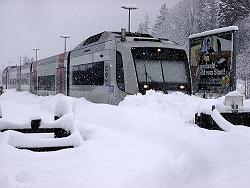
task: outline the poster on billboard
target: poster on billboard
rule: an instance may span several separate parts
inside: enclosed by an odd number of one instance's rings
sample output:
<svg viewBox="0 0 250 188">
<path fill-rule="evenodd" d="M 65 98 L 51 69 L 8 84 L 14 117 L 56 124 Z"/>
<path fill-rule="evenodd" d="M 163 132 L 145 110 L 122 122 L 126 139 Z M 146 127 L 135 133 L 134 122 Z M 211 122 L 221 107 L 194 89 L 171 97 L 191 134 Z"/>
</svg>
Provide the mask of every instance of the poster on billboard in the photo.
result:
<svg viewBox="0 0 250 188">
<path fill-rule="evenodd" d="M 235 40 L 234 33 L 239 29 L 235 25 L 230 27 L 224 28 L 208 31 L 201 33 L 192 35 L 189 37 L 190 45 L 190 58 L 191 72 L 193 84 L 193 89 L 194 93 L 209 94 L 222 95 L 230 91 L 235 90 L 236 85 L 235 82 L 235 76 L 236 72 L 235 67 L 235 57 L 234 40 Z"/>
</svg>

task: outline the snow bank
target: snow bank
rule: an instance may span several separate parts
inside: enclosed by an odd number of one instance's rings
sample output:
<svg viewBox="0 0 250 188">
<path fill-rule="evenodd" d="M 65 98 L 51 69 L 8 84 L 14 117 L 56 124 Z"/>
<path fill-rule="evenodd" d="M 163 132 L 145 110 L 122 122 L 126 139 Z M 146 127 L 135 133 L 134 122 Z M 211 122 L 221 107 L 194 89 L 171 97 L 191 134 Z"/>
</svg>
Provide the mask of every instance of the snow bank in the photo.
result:
<svg viewBox="0 0 250 188">
<path fill-rule="evenodd" d="M 78 130 L 75 129 L 75 120 L 74 115 L 73 113 L 69 113 L 63 116 L 59 119 L 56 121 L 49 122 L 41 121 L 41 125 L 40 128 L 62 128 L 67 131 L 70 131 L 72 133 Z"/>
<path fill-rule="evenodd" d="M 241 93 L 236 90 L 231 92 L 230 91 L 227 95 L 226 93 L 226 96 L 243 96 Z"/>
<path fill-rule="evenodd" d="M 71 113 L 75 113 L 75 108 L 74 99 L 70 97 L 63 96 L 63 97 L 58 100 L 56 104 L 55 111 L 55 116 L 61 117 L 65 115 L 66 114 Z"/>
<path fill-rule="evenodd" d="M 139 187 L 147 188 L 160 187 L 176 187 L 189 188 L 212 187 L 216 188 L 227 187 L 249 187 L 250 163 L 248 159 L 250 155 L 250 139 L 249 128 L 239 126 L 232 128 L 226 132 L 201 129 L 192 123 L 194 114 L 201 106 L 208 107 L 211 114 L 211 104 L 223 104 L 223 98 L 207 100 L 192 96 L 185 95 L 181 93 L 174 93 L 166 95 L 157 92 L 149 91 L 146 95 L 128 96 L 118 107 L 104 104 L 94 104 L 82 99 L 72 98 L 74 105 L 74 129 L 73 136 L 79 134 L 84 142 L 77 148 L 55 152 L 38 153 L 16 149 L 9 145 L 27 144 L 46 144 L 42 140 L 30 141 L 31 136 L 12 132 L 0 133 L 0 185 L 6 188 L 20 187 L 33 188 L 39 188 L 43 187 L 52 188 L 56 187 L 65 188 L 71 187 L 75 188 L 82 187 L 112 187 L 116 188 Z M 64 97 L 63 95 L 40 97 L 28 94 L 9 91 L 0 98 L 0 102 L 3 106 L 4 120 L 19 123 L 31 118 L 32 112 L 36 108 L 37 114 L 41 114 L 42 124 L 46 122 L 52 126 L 57 126 L 58 121 L 62 121 L 63 117 L 57 121 L 52 122 L 57 103 Z M 68 140 L 63 139 L 62 143 L 72 143 L 78 145 L 73 141 L 76 139 Z M 73 117 L 73 113 L 64 116 L 68 122 Z M 9 137 L 15 137 L 11 143 Z M 29 113 L 23 112 L 25 108 Z M 12 112 L 16 115 L 8 115 Z"/>
<path fill-rule="evenodd" d="M 177 92 L 170 94 L 167 95 L 160 92 L 156 92 L 152 90 L 150 90 L 144 95 L 138 94 L 134 96 L 127 96 L 124 101 L 122 101 L 119 105 L 120 107 L 137 108 L 135 109 L 145 110 L 153 114 L 155 113 L 159 114 L 159 111 L 166 119 L 170 118 L 173 120 L 179 119 L 178 120 L 182 119 L 183 121 L 187 121 L 192 122 L 193 120 L 193 114 L 195 114 L 196 110 L 200 103 L 202 103 L 202 99 L 198 98 L 199 97 L 191 96 L 187 95 L 180 92 Z"/>
</svg>

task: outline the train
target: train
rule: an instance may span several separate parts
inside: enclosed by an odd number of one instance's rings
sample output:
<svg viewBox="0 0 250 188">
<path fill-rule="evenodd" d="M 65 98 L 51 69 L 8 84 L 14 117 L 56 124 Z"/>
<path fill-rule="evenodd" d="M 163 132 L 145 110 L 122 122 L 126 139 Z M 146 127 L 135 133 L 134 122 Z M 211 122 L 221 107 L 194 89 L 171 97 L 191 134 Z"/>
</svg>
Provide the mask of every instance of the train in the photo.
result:
<svg viewBox="0 0 250 188">
<path fill-rule="evenodd" d="M 34 94 L 39 95 L 54 95 L 61 93 L 68 96 L 77 97 L 83 97 L 92 102 L 117 105 L 128 95 L 133 95 L 138 93 L 145 94 L 147 90 L 154 90 L 169 93 L 176 91 L 183 92 L 187 94 L 191 94 L 191 86 L 190 69 L 186 52 L 181 46 L 169 40 L 156 38 L 148 34 L 134 33 L 122 29 L 120 32 L 107 31 L 91 36 L 82 42 L 72 50 L 50 57 L 19 66 L 10 66 L 5 68 L 2 74 L 2 81 L 4 89 L 15 89 L 18 91 L 29 91 Z"/>
</svg>

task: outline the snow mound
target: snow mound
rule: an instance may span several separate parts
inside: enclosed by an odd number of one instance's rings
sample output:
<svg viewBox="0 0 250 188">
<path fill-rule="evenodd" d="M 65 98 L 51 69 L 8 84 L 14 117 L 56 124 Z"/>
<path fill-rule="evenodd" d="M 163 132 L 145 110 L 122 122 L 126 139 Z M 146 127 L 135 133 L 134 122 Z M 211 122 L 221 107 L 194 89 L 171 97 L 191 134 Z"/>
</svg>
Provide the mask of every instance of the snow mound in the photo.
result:
<svg viewBox="0 0 250 188">
<path fill-rule="evenodd" d="M 71 143 L 80 146 L 72 149 L 55 152 L 37 153 L 13 148 L 12 146 L 53 144 L 51 140 L 37 138 L 31 141 L 31 136 L 11 131 L 0 133 L 0 187 L 9 188 L 17 187 L 36 188 L 46 187 L 51 188 L 58 187 L 62 188 L 95 187 L 112 187 L 116 188 L 133 187 L 151 188 L 156 187 L 168 187 L 173 188 L 178 187 L 189 188 L 212 187 L 216 188 L 227 187 L 249 187 L 250 161 L 249 163 L 250 149 L 249 128 L 240 126 L 229 127 L 228 131 L 211 131 L 200 128 L 193 124 L 194 115 L 201 107 L 208 108 L 211 114 L 211 104 L 223 104 L 223 98 L 209 100 L 183 94 L 178 92 L 166 95 L 158 92 L 150 91 L 145 95 L 129 96 L 117 106 L 91 103 L 82 98 L 63 99 L 63 95 L 40 97 L 24 92 L 7 91 L 0 99 L 4 118 L 3 120 L 14 123 L 26 123 L 35 113 L 41 115 L 42 121 L 42 126 L 58 126 L 65 121 L 74 122 L 72 128 L 68 127 L 69 123 L 65 123 L 65 129 L 75 131 L 71 137 L 61 140 L 59 144 Z M 67 109 L 63 112 L 64 116 L 53 122 L 54 111 L 62 112 L 60 108 L 56 110 L 58 102 Z M 85 142 L 78 143 L 78 136 Z M 74 105 L 74 114 L 72 111 Z"/>
<path fill-rule="evenodd" d="M 71 113 L 75 113 L 75 108 L 74 99 L 70 97 L 62 96 L 64 97 L 62 97 L 57 101 L 55 109 L 55 116 L 61 117 L 65 115 L 66 114 Z"/>
<path fill-rule="evenodd" d="M 134 96 L 127 96 L 124 101 L 122 101 L 119 105 L 119 106 L 146 110 L 147 112 L 163 114 L 161 115 L 169 118 L 170 116 L 173 120 L 177 119 L 181 119 L 188 122 L 192 122 L 193 118 L 193 114 L 195 114 L 197 108 L 203 100 L 199 98 L 194 96 L 190 96 L 183 93 L 179 92 L 172 93 L 167 95 L 160 92 L 155 92 L 157 91 L 150 90 L 144 95 L 138 94 Z"/>
<path fill-rule="evenodd" d="M 235 90 L 235 91 L 230 92 L 225 96 L 243 96 L 239 91 Z"/>
</svg>

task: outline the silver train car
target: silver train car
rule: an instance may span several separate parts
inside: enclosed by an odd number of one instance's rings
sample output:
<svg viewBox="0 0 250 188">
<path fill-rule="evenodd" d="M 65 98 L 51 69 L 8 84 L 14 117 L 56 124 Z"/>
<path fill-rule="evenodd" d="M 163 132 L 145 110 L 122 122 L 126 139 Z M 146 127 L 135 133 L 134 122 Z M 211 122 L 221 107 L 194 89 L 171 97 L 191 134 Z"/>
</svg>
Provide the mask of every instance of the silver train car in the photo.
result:
<svg viewBox="0 0 250 188">
<path fill-rule="evenodd" d="M 182 48 L 173 42 L 159 39 L 147 34 L 133 33 L 126 33 L 123 29 L 122 32 L 110 32 L 106 31 L 90 37 L 81 43 L 71 51 L 40 60 L 32 63 L 13 67 L 7 67 L 2 73 L 3 84 L 6 89 L 16 88 L 19 91 L 27 91 L 39 95 L 54 95 L 60 93 L 70 96 L 77 97 L 85 97 L 87 100 L 98 103 L 117 104 L 124 99 L 126 95 L 132 95 L 138 93 L 145 94 L 149 89 L 160 91 L 167 93 L 175 91 L 180 91 L 191 95 L 191 81 L 188 61 L 186 53 Z"/>
</svg>

